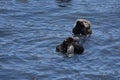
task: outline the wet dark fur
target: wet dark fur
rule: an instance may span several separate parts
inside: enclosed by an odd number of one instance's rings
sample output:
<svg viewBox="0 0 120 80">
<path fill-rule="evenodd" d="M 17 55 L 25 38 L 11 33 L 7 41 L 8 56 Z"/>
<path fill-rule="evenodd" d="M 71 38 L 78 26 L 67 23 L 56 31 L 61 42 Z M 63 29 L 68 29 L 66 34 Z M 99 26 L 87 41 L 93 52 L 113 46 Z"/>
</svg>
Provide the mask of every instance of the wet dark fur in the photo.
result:
<svg viewBox="0 0 120 80">
<path fill-rule="evenodd" d="M 73 36 L 78 35 L 84 35 L 85 36 L 93 34 L 92 33 L 90 22 L 84 19 L 78 19 L 76 22 L 75 26 L 72 31 L 72 33 L 75 35 Z"/>
<path fill-rule="evenodd" d="M 70 45 L 73 45 L 74 47 L 74 53 L 78 54 L 82 54 L 84 50 L 83 46 L 78 44 L 79 43 L 75 41 L 72 37 L 69 37 L 66 39 L 60 44 L 56 47 L 56 51 L 58 52 L 67 53 L 67 50 Z"/>
</svg>

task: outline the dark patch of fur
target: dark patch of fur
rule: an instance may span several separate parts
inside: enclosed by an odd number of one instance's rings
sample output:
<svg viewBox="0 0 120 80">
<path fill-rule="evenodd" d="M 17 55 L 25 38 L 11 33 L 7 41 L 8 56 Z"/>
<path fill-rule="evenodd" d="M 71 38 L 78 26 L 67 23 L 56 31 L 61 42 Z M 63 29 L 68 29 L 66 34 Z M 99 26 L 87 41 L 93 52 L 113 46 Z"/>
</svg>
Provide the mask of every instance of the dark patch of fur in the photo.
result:
<svg viewBox="0 0 120 80">
<path fill-rule="evenodd" d="M 56 51 L 59 52 L 63 53 L 67 53 L 67 50 L 70 45 L 73 45 L 74 47 L 74 53 L 81 54 L 83 53 L 84 49 L 82 45 L 78 45 L 78 43 L 71 37 L 66 38 L 61 44 L 60 44 L 56 47 Z"/>
<path fill-rule="evenodd" d="M 73 27 L 72 33 L 75 35 L 85 35 L 83 36 L 91 35 L 92 34 L 92 30 L 89 28 L 91 27 L 89 22 L 86 20 L 82 19 L 80 20 L 82 21 L 78 20 L 77 21 L 74 28 Z M 88 25 L 85 25 L 86 24 Z"/>
</svg>

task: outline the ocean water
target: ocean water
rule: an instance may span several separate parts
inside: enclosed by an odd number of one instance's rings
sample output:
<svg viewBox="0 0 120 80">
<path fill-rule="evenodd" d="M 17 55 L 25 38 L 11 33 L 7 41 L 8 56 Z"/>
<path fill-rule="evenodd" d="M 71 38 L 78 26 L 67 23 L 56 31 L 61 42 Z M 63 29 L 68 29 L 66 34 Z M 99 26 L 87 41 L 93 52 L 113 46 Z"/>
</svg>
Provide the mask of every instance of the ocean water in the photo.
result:
<svg viewBox="0 0 120 80">
<path fill-rule="evenodd" d="M 120 80 L 120 0 L 64 0 L 0 0 L 0 80 Z M 85 41 L 83 45 L 85 49 L 84 53 L 81 55 L 76 55 L 70 58 L 65 57 L 61 54 L 55 51 L 55 47 L 60 43 L 67 37 L 72 35 L 71 31 L 74 26 L 75 21 L 80 18 L 83 18 L 88 20 L 91 22 L 92 26 L 93 33 L 90 38 Z"/>
</svg>

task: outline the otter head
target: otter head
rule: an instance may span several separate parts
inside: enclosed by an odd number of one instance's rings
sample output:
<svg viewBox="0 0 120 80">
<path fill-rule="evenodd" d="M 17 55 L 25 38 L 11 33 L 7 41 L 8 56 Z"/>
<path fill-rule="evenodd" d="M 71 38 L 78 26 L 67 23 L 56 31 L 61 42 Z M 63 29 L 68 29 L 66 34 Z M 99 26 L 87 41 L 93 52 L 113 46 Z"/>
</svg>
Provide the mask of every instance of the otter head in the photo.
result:
<svg viewBox="0 0 120 80">
<path fill-rule="evenodd" d="M 82 35 L 86 35 L 85 36 L 92 34 L 91 25 L 89 21 L 84 19 L 78 19 L 76 22 L 75 28 L 78 30 L 80 31 L 78 32 Z"/>
</svg>

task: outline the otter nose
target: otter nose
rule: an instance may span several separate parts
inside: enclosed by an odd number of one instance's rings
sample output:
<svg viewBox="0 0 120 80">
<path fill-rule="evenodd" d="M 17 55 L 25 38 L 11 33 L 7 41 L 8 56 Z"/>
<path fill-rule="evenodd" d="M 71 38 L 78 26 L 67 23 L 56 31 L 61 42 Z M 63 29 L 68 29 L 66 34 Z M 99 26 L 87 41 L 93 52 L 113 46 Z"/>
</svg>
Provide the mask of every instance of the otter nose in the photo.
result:
<svg viewBox="0 0 120 80">
<path fill-rule="evenodd" d="M 83 23 L 81 20 L 80 23 Z"/>
</svg>

